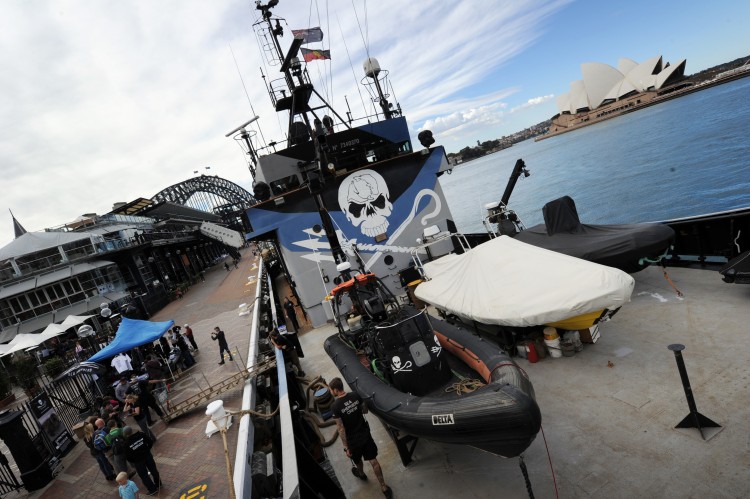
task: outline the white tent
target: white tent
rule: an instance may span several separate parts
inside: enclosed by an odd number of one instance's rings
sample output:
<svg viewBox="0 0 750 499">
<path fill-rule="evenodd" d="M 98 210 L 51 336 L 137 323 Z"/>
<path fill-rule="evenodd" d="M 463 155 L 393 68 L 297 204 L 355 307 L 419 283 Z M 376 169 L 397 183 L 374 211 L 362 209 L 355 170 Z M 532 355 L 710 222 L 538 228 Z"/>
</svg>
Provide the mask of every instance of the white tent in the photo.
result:
<svg viewBox="0 0 750 499">
<path fill-rule="evenodd" d="M 93 315 L 81 315 L 83 316 L 69 315 L 59 326 L 63 327 L 65 331 L 66 330 L 72 327 L 77 326 L 84 323 L 89 318 L 93 317 Z"/>
<path fill-rule="evenodd" d="M 28 334 L 22 333 L 15 336 L 12 341 L 5 345 L 0 345 L 0 357 L 22 350 L 26 350 L 34 348 L 43 342 L 66 332 L 71 328 L 83 323 L 94 315 L 84 315 L 80 316 L 70 315 L 60 324 L 49 324 L 42 333 L 34 334 Z"/>
<path fill-rule="evenodd" d="M 5 356 L 15 352 L 37 346 L 43 342 L 61 334 L 61 332 L 53 331 L 49 332 L 45 332 L 37 334 L 29 334 L 23 333 L 16 335 L 13 340 L 4 346 L 11 347 L 1 354 L 0 356 Z"/>
</svg>

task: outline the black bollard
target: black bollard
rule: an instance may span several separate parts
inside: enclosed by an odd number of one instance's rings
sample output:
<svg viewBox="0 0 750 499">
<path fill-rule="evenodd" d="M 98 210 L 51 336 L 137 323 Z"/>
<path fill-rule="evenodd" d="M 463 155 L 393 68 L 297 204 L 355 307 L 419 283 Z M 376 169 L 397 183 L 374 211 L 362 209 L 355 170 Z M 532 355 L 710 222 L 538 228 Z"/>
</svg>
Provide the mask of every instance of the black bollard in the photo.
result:
<svg viewBox="0 0 750 499">
<path fill-rule="evenodd" d="M 699 429 L 701 435 L 704 440 L 706 439 L 702 428 L 720 428 L 721 426 L 698 412 L 695 402 L 687 373 L 681 351 L 685 349 L 685 346 L 681 344 L 672 344 L 667 347 L 674 353 L 680 375 L 685 392 L 690 412 L 675 428 L 695 428 Z"/>
</svg>

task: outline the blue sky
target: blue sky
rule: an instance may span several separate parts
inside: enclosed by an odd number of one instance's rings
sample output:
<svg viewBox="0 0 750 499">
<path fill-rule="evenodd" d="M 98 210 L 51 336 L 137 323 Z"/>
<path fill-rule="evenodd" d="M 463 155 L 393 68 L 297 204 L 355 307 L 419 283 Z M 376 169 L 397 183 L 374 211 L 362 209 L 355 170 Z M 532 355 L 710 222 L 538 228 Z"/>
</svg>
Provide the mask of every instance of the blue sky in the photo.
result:
<svg viewBox="0 0 750 499">
<path fill-rule="evenodd" d="M 13 239 L 9 208 L 29 231 L 68 223 L 83 213 L 107 213 L 113 202 L 151 196 L 163 188 L 207 170 L 250 189 L 252 182 L 240 147 L 223 135 L 258 113 L 266 142 L 283 140 L 282 124 L 287 118 L 274 115 L 259 72 L 276 78 L 278 73 L 264 65 L 252 26 L 258 15 L 253 2 L 182 0 L 107 2 L 81 0 L 35 2 L 8 0 L 0 3 L 0 128 L 4 223 L 0 223 L 0 246 Z M 390 74 L 390 81 L 414 134 L 428 127 L 449 152 L 520 130 L 556 114 L 555 97 L 568 91 L 570 82 L 581 78 L 580 65 L 585 62 L 601 62 L 616 66 L 620 56 L 642 61 L 661 54 L 666 62 L 687 59 L 686 74 L 750 54 L 750 2 L 732 1 L 698 2 L 607 2 L 590 0 L 514 1 L 323 1 L 281 0 L 274 14 L 286 18 L 284 48 L 292 41 L 288 30 L 321 25 L 325 33 L 324 43 L 312 47 L 331 49 L 332 61 L 310 63 L 309 70 L 317 87 L 342 114 L 346 112 L 345 95 L 356 117 L 364 113 L 357 87 L 366 55 L 364 38 L 371 53 Z"/>
</svg>

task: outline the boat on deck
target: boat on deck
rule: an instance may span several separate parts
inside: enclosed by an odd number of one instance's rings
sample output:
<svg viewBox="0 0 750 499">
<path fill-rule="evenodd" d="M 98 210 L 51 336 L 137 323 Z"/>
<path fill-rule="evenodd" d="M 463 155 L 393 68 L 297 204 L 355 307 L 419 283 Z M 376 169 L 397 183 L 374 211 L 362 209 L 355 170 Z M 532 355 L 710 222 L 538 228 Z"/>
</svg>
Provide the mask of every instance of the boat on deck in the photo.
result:
<svg viewBox="0 0 750 499">
<path fill-rule="evenodd" d="M 401 306 L 373 274 L 359 274 L 334 288 L 330 295 L 340 331 L 326 340 L 324 347 L 348 384 L 368 404 L 368 408 L 386 424 L 393 437 L 402 434 L 446 443 L 468 445 L 504 457 L 518 457 L 533 441 L 541 427 L 541 412 L 534 398 L 533 387 L 526 373 L 496 344 L 409 306 Z"/>
<path fill-rule="evenodd" d="M 500 236 L 477 246 L 460 255 L 452 253 L 422 264 L 422 273 L 425 279 L 414 291 L 417 298 L 451 314 L 479 323 L 515 327 L 527 327 L 545 325 L 574 330 L 584 329 L 610 317 L 629 301 L 634 285 L 634 279 L 623 271 L 524 243 L 507 236 Z"/>
<path fill-rule="evenodd" d="M 656 223 L 622 224 L 585 224 L 580 221 L 574 200 L 567 195 L 546 203 L 542 208 L 544 223 L 526 228 L 513 211 L 508 209 L 509 200 L 518 178 L 530 176 L 523 160 L 519 158 L 514 167 L 501 200 L 487 205 L 488 214 L 483 221 L 490 237 L 506 235 L 528 244 L 603 265 L 609 266 L 631 273 L 639 271 L 651 264 L 660 262 L 672 247 L 675 239 L 675 231 L 667 225 Z"/>
</svg>

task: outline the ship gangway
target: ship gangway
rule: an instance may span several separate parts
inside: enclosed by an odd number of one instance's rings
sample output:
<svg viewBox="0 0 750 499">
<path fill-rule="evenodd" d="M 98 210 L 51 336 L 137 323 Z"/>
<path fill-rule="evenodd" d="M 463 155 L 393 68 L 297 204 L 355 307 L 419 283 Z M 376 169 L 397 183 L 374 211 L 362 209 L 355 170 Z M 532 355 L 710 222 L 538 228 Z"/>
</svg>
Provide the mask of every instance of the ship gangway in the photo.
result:
<svg viewBox="0 0 750 499">
<path fill-rule="evenodd" d="M 167 423 L 201 406 L 205 406 L 208 401 L 214 399 L 219 395 L 236 387 L 244 383 L 249 379 L 270 370 L 276 366 L 276 358 L 270 357 L 248 368 L 242 369 L 235 373 L 215 383 L 209 383 L 207 388 L 204 388 L 182 400 L 175 401 L 169 398 L 163 406 L 164 414 L 162 420 Z"/>
</svg>

